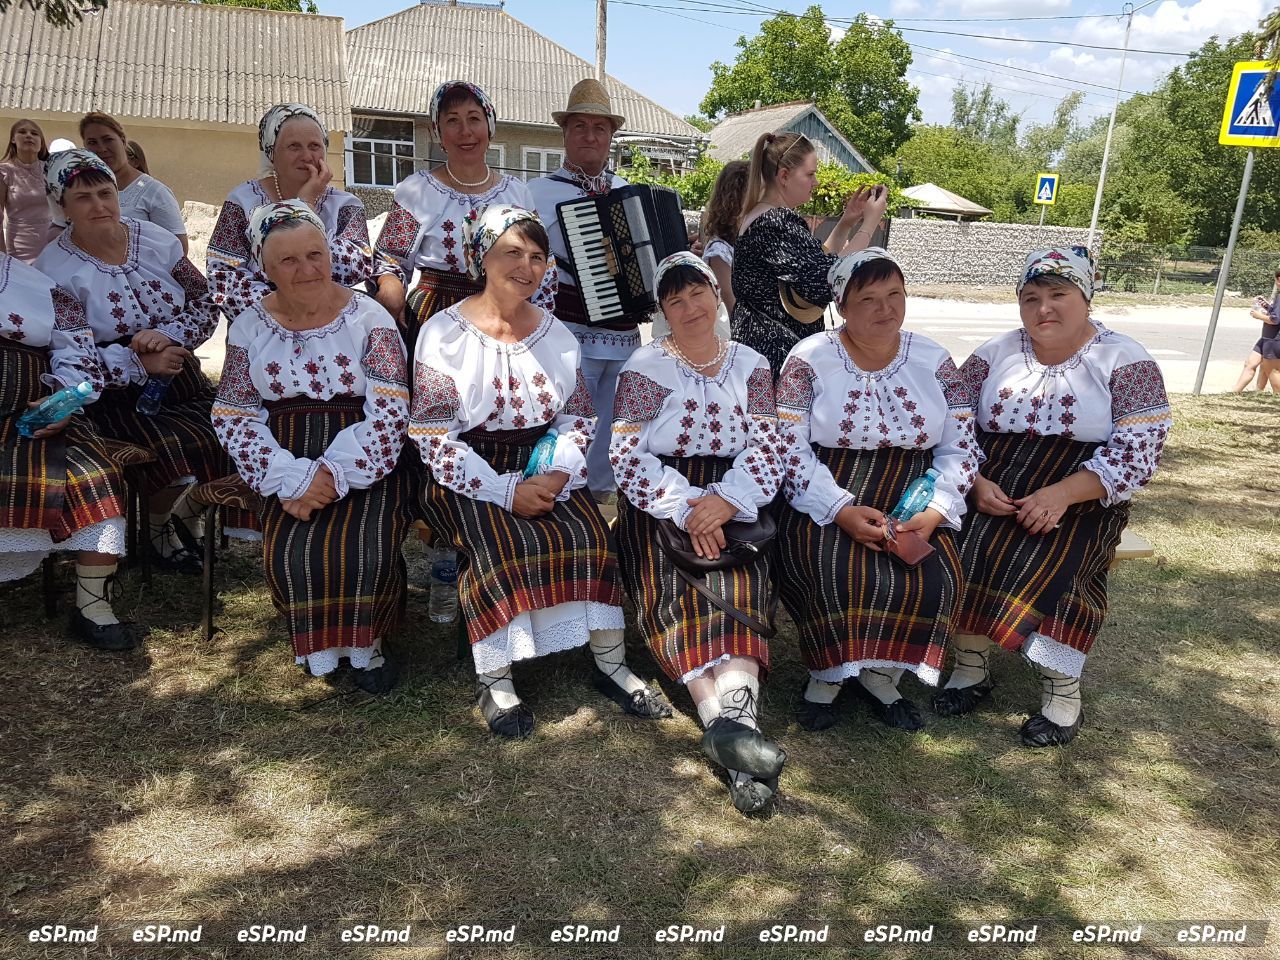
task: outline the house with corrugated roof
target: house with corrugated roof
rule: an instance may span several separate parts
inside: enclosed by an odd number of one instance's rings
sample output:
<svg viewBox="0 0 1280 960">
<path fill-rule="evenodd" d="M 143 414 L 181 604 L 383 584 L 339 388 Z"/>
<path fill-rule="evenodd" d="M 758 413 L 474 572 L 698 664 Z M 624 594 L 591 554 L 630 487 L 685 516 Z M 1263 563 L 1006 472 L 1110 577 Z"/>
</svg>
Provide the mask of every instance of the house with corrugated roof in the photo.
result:
<svg viewBox="0 0 1280 960">
<path fill-rule="evenodd" d="M 330 129 L 330 162 L 338 181 L 342 176 L 344 139 L 350 124 L 342 18 L 168 0 L 112 0 L 108 7 L 65 29 L 48 24 L 43 13 L 13 3 L 0 17 L 0 126 L 6 131 L 20 117 L 37 121 L 50 141 L 61 136 L 80 144 L 78 121 L 88 111 L 99 110 L 113 115 L 145 150 L 152 173 L 168 185 L 180 199 L 220 204 L 233 186 L 256 173 L 259 165 L 257 125 L 264 111 L 278 102 L 303 102 L 315 107 Z"/>
<path fill-rule="evenodd" d="M 347 52 L 353 125 L 347 172 L 349 186 L 390 188 L 414 170 L 444 158 L 430 137 L 429 102 L 436 87 L 445 80 L 464 79 L 479 85 L 494 102 L 498 127 L 488 157 L 490 165 L 532 178 L 558 169 L 562 161 L 562 131 L 551 119 L 551 111 L 562 109 L 575 82 L 594 75 L 595 67 L 508 14 L 501 5 L 429 0 L 347 32 Z M 627 120 L 615 139 L 615 150 L 628 156 L 633 145 L 660 165 L 681 169 L 695 158 L 703 135 L 685 120 L 612 77 L 604 79 L 615 111 Z"/>
<path fill-rule="evenodd" d="M 725 117 L 708 134 L 710 155 L 724 162 L 748 156 L 761 134 L 769 132 L 779 133 L 789 131 L 802 133 L 815 144 L 820 161 L 833 160 L 854 173 L 875 173 L 876 169 L 831 123 L 815 104 L 804 100 L 760 107 Z"/>
</svg>

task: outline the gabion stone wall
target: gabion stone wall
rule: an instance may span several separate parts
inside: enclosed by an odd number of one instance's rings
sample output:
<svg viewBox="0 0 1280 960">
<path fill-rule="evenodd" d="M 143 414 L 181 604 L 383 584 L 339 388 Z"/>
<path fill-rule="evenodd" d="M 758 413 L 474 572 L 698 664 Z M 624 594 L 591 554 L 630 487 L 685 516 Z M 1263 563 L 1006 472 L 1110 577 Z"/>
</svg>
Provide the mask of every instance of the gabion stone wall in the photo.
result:
<svg viewBox="0 0 1280 960">
<path fill-rule="evenodd" d="M 390 211 L 394 197 L 393 191 L 384 189 L 359 186 L 348 188 L 349 192 L 358 197 L 365 206 L 367 218 L 371 220 Z"/>
<path fill-rule="evenodd" d="M 1087 228 L 1040 226 L 1019 224 L 978 222 L 961 223 L 919 219 L 893 219 L 888 248 L 902 268 L 909 283 L 961 283 L 975 285 L 1009 286 L 1017 281 L 1027 256 L 1031 251 L 1051 246 L 1084 245 L 1088 235 Z M 1101 231 L 1095 233 L 1095 254 L 1101 246 Z"/>
</svg>

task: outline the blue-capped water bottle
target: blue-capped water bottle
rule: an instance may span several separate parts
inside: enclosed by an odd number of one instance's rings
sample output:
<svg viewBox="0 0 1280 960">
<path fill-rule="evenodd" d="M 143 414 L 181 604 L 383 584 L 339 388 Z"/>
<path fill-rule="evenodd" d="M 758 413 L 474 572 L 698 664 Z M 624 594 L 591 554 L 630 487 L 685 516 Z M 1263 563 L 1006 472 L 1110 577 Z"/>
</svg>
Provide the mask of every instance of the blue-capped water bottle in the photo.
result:
<svg viewBox="0 0 1280 960">
<path fill-rule="evenodd" d="M 936 479 L 941 475 L 935 468 L 929 468 L 923 477 L 918 478 L 910 484 L 889 516 L 897 522 L 905 522 L 928 507 L 934 498 Z"/>
<path fill-rule="evenodd" d="M 155 416 L 160 412 L 165 397 L 172 381 L 172 376 L 153 375 L 149 376 L 136 404 L 136 411 L 147 416 Z"/>
<path fill-rule="evenodd" d="M 431 621 L 443 623 L 451 622 L 457 617 L 458 605 L 457 576 L 458 576 L 457 552 L 447 544 L 434 548 L 430 574 L 431 578 L 428 616 Z"/>
<path fill-rule="evenodd" d="M 524 478 L 528 479 L 549 469 L 552 463 L 558 434 L 552 427 L 544 436 L 539 439 L 533 450 L 523 474 Z"/>
<path fill-rule="evenodd" d="M 86 381 L 72 387 L 63 388 L 47 398 L 36 407 L 30 409 L 19 418 L 17 425 L 18 432 L 24 437 L 30 438 L 41 429 L 66 418 L 83 408 L 88 399 L 93 393 L 93 385 Z"/>
</svg>

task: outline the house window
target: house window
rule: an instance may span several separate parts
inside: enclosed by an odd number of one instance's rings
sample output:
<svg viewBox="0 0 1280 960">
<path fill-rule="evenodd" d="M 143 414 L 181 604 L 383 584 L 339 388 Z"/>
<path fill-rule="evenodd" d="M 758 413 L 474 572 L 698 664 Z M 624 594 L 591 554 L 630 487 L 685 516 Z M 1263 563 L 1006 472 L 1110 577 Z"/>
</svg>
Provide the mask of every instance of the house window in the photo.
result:
<svg viewBox="0 0 1280 960">
<path fill-rule="evenodd" d="M 526 180 L 547 174 L 553 173 L 563 165 L 563 149 L 546 149 L 525 147 L 523 151 L 523 163 Z"/>
<path fill-rule="evenodd" d="M 347 157 L 347 183 L 354 186 L 392 188 L 414 171 L 413 121 L 355 116 L 353 120 L 353 133 Z"/>
</svg>

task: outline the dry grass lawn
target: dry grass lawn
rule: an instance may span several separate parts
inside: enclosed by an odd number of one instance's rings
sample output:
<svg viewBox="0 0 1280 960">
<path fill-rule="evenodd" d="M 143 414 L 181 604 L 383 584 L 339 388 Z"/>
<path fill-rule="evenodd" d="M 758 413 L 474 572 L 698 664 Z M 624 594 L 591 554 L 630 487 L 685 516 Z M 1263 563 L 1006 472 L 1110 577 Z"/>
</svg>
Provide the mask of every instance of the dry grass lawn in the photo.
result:
<svg viewBox="0 0 1280 960">
<path fill-rule="evenodd" d="M 409 617 L 395 647 L 408 662 L 401 687 L 380 701 L 306 677 L 294 666 L 252 550 L 236 546 L 218 570 L 224 632 L 208 645 L 200 638 L 198 583 L 161 575 L 147 589 L 130 573 L 121 608 L 155 627 L 144 653 L 113 657 L 68 644 L 41 612 L 38 577 L 5 588 L 0 631 L 0 818 L 0 957 L 81 956 L 82 951 L 27 944 L 26 931 L 42 923 L 102 924 L 96 956 L 305 958 L 318 957 L 830 957 L 1262 957 L 1280 955 L 1280 750 L 1280 443 L 1280 403 L 1274 397 L 1181 398 L 1162 476 L 1135 504 L 1134 527 L 1157 546 L 1156 559 L 1124 563 L 1112 577 L 1112 616 L 1086 672 L 1086 727 L 1071 748 L 1039 753 L 1016 746 L 1017 727 L 1039 694 L 1030 670 L 1013 655 L 997 658 L 994 704 L 963 720 L 934 719 L 920 736 L 884 729 L 854 705 L 836 729 L 809 735 L 790 718 L 802 674 L 791 633 L 780 636 L 765 701 L 765 725 L 791 752 L 773 817 L 743 819 L 698 751 L 695 717 L 684 691 L 666 685 L 678 717 L 655 725 L 626 718 L 592 689 L 582 656 L 558 656 L 519 670 L 516 682 L 539 716 L 536 736 L 518 745 L 493 741 L 473 707 L 472 674 L 455 659 L 455 629 L 427 623 L 424 561 L 414 552 Z M 1262 919 L 1276 926 L 1263 950 L 1073 947 L 1060 931 L 1087 923 Z M 653 944 L 652 931 L 669 924 L 730 925 L 728 940 L 781 921 L 830 926 L 842 948 L 766 947 L 744 939 L 704 953 Z M 959 947 L 954 934 L 972 924 L 1034 919 L 1059 926 L 1033 947 Z M 935 922 L 935 943 L 911 948 L 855 945 L 867 924 Z M 570 921 L 623 926 L 625 945 L 555 948 L 546 941 L 552 926 Z M 443 929 L 472 921 L 519 928 L 514 945 L 476 950 L 444 944 Z M 127 942 L 135 925 L 204 922 L 200 947 L 145 947 Z M 340 946 L 338 930 L 359 922 L 414 926 L 408 947 Z M 234 931 L 263 922 L 309 926 L 305 945 L 239 947 Z M 658 672 L 633 635 L 631 660 L 646 677 Z"/>
</svg>

